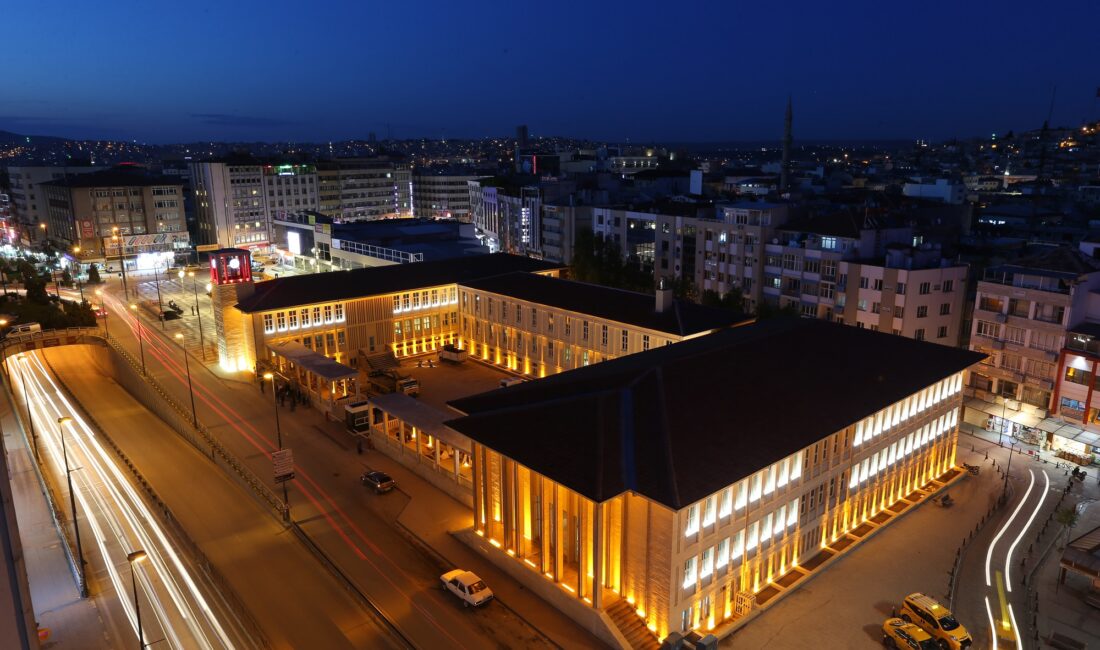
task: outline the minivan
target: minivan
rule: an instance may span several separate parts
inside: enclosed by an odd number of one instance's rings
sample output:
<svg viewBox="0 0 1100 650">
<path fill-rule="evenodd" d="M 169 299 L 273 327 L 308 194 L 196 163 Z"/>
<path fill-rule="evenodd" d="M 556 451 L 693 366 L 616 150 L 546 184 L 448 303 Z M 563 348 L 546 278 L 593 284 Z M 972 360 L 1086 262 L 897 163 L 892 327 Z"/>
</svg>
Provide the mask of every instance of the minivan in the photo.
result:
<svg viewBox="0 0 1100 650">
<path fill-rule="evenodd" d="M 7 335 L 10 337 L 21 336 L 42 331 L 41 325 L 36 322 L 27 322 L 29 323 L 16 324 L 12 326 Z"/>
</svg>

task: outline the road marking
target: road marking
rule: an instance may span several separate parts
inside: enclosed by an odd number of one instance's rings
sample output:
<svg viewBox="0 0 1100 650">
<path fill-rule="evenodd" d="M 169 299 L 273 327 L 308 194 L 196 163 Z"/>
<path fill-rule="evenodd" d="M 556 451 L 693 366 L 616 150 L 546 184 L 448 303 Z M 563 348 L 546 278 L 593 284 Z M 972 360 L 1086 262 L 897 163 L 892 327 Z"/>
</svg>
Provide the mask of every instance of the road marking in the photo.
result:
<svg viewBox="0 0 1100 650">
<path fill-rule="evenodd" d="M 992 586 L 990 570 L 993 550 L 997 543 L 1007 530 L 1023 506 L 1034 487 L 1035 481 L 1034 472 L 1029 469 L 1030 480 L 1028 488 L 1020 502 L 1008 520 L 1004 524 L 987 549 L 985 568 L 985 579 L 987 588 Z"/>
<path fill-rule="evenodd" d="M 998 637 L 990 603 L 988 595 L 985 598 L 985 603 L 987 614 L 989 620 L 992 642 L 992 650 L 997 650 L 998 646 Z"/>
<path fill-rule="evenodd" d="M 1040 511 L 1049 491 L 1050 485 L 1049 475 L 1043 470 L 1045 484 L 1039 500 L 1027 522 L 1021 529 L 1019 534 L 1009 549 L 1005 564 L 1005 577 L 1008 592 L 1012 592 L 1012 584 L 1010 574 L 1013 554 L 1016 547 Z"/>
</svg>

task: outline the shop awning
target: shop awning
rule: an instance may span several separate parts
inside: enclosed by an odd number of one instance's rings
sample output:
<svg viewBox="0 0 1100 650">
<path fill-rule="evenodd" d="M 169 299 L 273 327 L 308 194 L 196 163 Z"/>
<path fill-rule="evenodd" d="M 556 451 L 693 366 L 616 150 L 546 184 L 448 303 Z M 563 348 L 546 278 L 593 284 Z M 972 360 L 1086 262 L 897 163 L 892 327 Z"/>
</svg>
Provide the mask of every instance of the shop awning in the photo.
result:
<svg viewBox="0 0 1100 650">
<path fill-rule="evenodd" d="M 406 423 L 464 452 L 471 452 L 472 446 L 469 438 L 445 425 L 444 422 L 454 418 L 454 413 L 440 410 L 402 393 L 389 393 L 378 395 L 372 395 L 368 399 L 373 406 Z"/>
<path fill-rule="evenodd" d="M 1058 418 L 1051 417 L 1044 420 L 1038 425 L 1039 429 L 1057 436 L 1080 443 L 1095 446 L 1100 446 L 1100 434 L 1083 428 L 1081 425 L 1067 422 Z"/>
<path fill-rule="evenodd" d="M 1042 420 L 1039 416 L 1025 411 L 1018 411 L 1002 407 L 1002 405 L 988 402 L 978 398 L 971 398 L 966 401 L 965 405 L 967 409 L 978 410 L 993 416 L 999 417 L 1003 417 L 1008 420 L 1026 427 L 1035 427 L 1039 425 Z"/>
<path fill-rule="evenodd" d="M 1095 579 L 1100 577 L 1100 526 L 1091 530 L 1069 543 L 1063 552 L 1060 564 L 1065 568 L 1087 575 Z"/>
<path fill-rule="evenodd" d="M 356 378 L 358 374 L 357 370 L 311 350 L 303 345 L 290 341 L 273 345 L 269 348 L 277 355 L 298 366 L 328 381 Z"/>
</svg>

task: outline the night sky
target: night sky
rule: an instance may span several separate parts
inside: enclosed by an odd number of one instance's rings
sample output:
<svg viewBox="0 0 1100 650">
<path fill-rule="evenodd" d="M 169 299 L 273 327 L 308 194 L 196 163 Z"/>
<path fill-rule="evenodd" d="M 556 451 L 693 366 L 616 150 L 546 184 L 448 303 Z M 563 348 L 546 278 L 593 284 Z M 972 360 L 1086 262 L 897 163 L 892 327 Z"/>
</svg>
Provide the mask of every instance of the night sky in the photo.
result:
<svg viewBox="0 0 1100 650">
<path fill-rule="evenodd" d="M 615 141 L 775 140 L 781 135 L 786 95 L 794 95 L 796 139 L 950 138 L 1040 127 L 1047 115 L 1052 89 L 1057 88 L 1052 124 L 1074 125 L 1100 117 L 1100 36 L 1100 2 L 1060 2 L 957 0 L 953 2 L 690 2 L 611 1 L 497 2 L 430 0 L 149 2 L 125 0 L 45 2 L 5 2 L 0 97 L 0 128 L 21 133 L 163 142 L 205 140 L 335 140 L 368 136 L 455 138 L 513 134 L 515 125 L 527 123 L 533 135 L 565 135 Z"/>
</svg>

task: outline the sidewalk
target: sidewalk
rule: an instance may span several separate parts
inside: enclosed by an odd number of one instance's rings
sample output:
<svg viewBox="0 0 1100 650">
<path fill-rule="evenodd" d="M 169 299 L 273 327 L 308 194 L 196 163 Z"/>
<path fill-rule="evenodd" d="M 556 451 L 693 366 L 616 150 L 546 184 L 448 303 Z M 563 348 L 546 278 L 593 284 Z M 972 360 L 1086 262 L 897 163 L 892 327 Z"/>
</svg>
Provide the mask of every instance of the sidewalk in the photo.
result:
<svg viewBox="0 0 1100 650">
<path fill-rule="evenodd" d="M 109 649 L 115 647 L 108 625 L 101 615 L 99 597 L 80 598 L 76 582 L 35 470 L 32 453 L 27 447 L 25 439 L 6 398 L 0 398 L 0 415 L 11 476 L 13 496 L 36 620 L 40 629 L 49 629 L 49 636 L 42 646 L 57 650 Z"/>
</svg>

